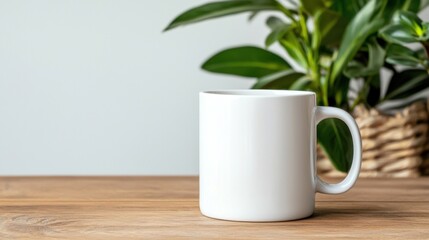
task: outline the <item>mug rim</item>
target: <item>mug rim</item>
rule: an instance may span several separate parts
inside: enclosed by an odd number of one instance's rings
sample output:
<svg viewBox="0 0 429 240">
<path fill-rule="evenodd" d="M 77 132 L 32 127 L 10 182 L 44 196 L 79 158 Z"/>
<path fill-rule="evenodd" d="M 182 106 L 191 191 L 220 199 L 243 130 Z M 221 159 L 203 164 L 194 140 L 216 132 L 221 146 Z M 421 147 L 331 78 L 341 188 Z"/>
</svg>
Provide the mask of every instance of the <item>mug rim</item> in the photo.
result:
<svg viewBox="0 0 429 240">
<path fill-rule="evenodd" d="M 216 90 L 202 91 L 199 93 L 205 95 L 220 96 L 224 96 L 247 97 L 287 97 L 308 96 L 313 96 L 317 95 L 313 92 L 309 91 L 287 90 L 279 90 L 257 89 L 233 89 L 231 90 Z"/>
</svg>

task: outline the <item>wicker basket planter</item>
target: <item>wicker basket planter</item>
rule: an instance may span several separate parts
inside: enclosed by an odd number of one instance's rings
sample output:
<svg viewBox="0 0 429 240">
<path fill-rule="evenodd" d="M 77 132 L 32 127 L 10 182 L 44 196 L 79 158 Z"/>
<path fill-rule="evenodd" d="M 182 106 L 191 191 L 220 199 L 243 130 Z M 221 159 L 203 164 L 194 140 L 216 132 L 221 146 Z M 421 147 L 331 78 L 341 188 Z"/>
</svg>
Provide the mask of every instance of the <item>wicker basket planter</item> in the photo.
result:
<svg viewBox="0 0 429 240">
<path fill-rule="evenodd" d="M 362 136 L 363 158 L 360 177 L 417 177 L 423 174 L 429 174 L 429 151 L 428 122 L 429 116 L 426 102 L 416 102 L 399 112 L 393 115 L 389 115 L 383 114 L 374 109 L 368 110 L 362 106 L 358 106 L 355 110 L 353 114 L 359 127 Z M 329 177 L 344 176 L 345 174 L 334 169 L 330 162 L 320 149 L 318 151 L 318 168 L 319 174 Z"/>
</svg>

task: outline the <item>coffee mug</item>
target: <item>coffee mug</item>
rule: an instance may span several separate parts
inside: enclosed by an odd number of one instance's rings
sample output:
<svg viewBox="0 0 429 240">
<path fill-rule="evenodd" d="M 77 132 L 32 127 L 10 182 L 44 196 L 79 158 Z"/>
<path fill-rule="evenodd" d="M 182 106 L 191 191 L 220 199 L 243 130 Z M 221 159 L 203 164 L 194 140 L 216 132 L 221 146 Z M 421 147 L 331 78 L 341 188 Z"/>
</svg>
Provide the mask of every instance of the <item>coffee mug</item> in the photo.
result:
<svg viewBox="0 0 429 240">
<path fill-rule="evenodd" d="M 362 154 L 360 133 L 355 120 L 346 111 L 332 107 L 320 107 L 316 105 L 316 94 L 307 91 L 267 90 L 227 90 L 200 92 L 200 103 L 200 209 L 203 215 L 213 218 L 238 221 L 282 221 L 300 219 L 312 215 L 315 204 L 315 193 L 339 194 L 347 191 L 353 186 L 359 175 Z M 316 125 L 325 118 L 337 118 L 345 122 L 350 130 L 353 141 L 353 160 L 350 171 L 342 182 L 335 184 L 326 183 L 316 175 Z"/>
</svg>

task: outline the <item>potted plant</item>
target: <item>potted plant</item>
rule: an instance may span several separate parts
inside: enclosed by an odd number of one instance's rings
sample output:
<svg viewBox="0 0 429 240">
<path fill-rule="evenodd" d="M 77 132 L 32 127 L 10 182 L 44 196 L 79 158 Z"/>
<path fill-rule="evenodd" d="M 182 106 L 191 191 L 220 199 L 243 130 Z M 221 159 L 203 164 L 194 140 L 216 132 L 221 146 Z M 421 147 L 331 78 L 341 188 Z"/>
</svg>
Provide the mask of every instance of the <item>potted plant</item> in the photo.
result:
<svg viewBox="0 0 429 240">
<path fill-rule="evenodd" d="M 396 100 L 406 99 L 429 87 L 428 63 L 429 41 L 429 24 L 424 22 L 416 14 L 427 5 L 426 1 L 412 0 L 369 0 L 355 1 L 333 0 L 303 0 L 299 1 L 289 0 L 231 0 L 207 3 L 182 13 L 167 26 L 166 30 L 211 19 L 242 13 L 249 13 L 251 19 L 260 12 L 267 11 L 281 13 L 267 17 L 266 24 L 271 30 L 265 41 L 265 47 L 244 46 L 225 49 L 216 54 L 203 63 L 202 68 L 208 72 L 234 75 L 255 79 L 254 89 L 280 89 L 309 90 L 317 93 L 317 101 L 319 105 L 339 107 L 353 113 L 358 105 L 371 109 L 375 109 L 382 104 Z M 350 133 L 343 122 L 331 118 L 318 125 L 318 143 L 338 171 L 347 172 L 351 164 L 352 146 Z M 387 71 L 391 74 L 386 92 L 382 92 L 381 70 Z M 268 49 L 274 44 L 279 44 L 287 54 L 287 60 Z M 420 43 L 419 49 L 411 49 L 408 43 Z"/>
</svg>

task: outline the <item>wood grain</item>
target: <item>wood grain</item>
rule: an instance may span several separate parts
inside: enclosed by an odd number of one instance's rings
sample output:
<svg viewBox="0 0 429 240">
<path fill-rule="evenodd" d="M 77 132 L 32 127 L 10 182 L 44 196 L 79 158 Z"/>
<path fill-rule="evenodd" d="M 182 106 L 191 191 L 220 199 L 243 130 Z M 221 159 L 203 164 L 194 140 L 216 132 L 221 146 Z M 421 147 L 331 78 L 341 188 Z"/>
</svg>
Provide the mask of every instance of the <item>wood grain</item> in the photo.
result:
<svg viewBox="0 0 429 240">
<path fill-rule="evenodd" d="M 429 178 L 409 179 L 361 179 L 354 189 L 343 195 L 317 195 L 316 211 L 312 217 L 298 221 L 267 223 L 246 223 L 215 220 L 200 215 L 198 207 L 198 179 L 194 177 L 0 177 L 0 239 L 169 239 L 356 239 L 429 239 Z"/>
</svg>

